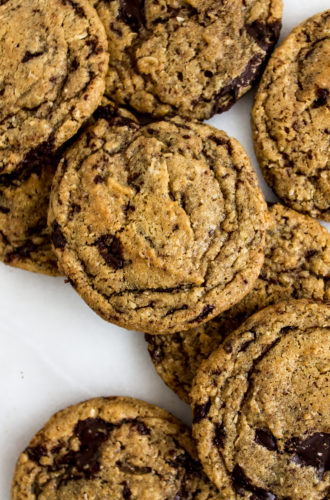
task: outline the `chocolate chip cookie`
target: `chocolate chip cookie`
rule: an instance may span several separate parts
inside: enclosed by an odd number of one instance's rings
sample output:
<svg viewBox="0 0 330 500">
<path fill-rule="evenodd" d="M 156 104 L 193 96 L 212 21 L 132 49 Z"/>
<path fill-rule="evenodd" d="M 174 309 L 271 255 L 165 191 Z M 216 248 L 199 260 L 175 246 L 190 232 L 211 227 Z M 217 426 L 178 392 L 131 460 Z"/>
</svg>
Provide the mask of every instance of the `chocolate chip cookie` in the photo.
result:
<svg viewBox="0 0 330 500">
<path fill-rule="evenodd" d="M 159 117 L 178 114 L 189 118 L 206 119 L 215 113 L 227 110 L 244 94 L 251 88 L 278 38 L 281 26 L 282 0 L 249 0 L 245 1 L 213 0 L 198 1 L 168 0 L 164 1 L 152 0 L 92 0 L 105 27 L 109 44 L 110 60 L 106 83 L 106 94 L 121 104 L 129 104 L 137 111 Z"/>
<path fill-rule="evenodd" d="M 218 491 L 208 480 L 199 463 L 190 430 L 166 411 L 142 401 L 121 397 L 97 398 L 70 407 L 55 414 L 33 439 L 18 460 L 12 486 L 12 500 L 53 499 L 97 499 L 126 500 L 140 499 L 165 500 L 221 500 Z"/>
<path fill-rule="evenodd" d="M 252 116 L 253 120 L 253 134 L 256 153 L 263 173 L 267 181 L 284 203 L 297 210 L 318 218 L 330 221 L 330 64 L 330 9 L 311 18 L 296 28 L 274 53 L 267 67 L 256 95 Z"/>
<path fill-rule="evenodd" d="M 217 348 L 225 337 L 256 311 L 285 299 L 298 298 L 308 298 L 330 300 L 330 234 L 316 220 L 276 203 L 270 209 L 271 222 L 266 234 L 265 259 L 261 272 L 253 288 L 239 303 L 210 321 L 194 329 L 172 335 L 146 336 L 149 352 L 158 374 L 181 398 L 188 402 L 191 384 L 200 364 Z"/>
<path fill-rule="evenodd" d="M 0 174 L 8 174 L 16 170 L 23 170 L 33 161 L 55 151 L 65 142 L 74 135 L 82 124 L 93 112 L 100 102 L 104 91 L 106 73 L 108 65 L 107 42 L 103 26 L 96 12 L 87 0 L 6 0 L 0 2 L 0 76 Z"/>
<path fill-rule="evenodd" d="M 177 118 L 141 126 L 126 118 L 102 119 L 84 133 L 81 138 L 64 156 L 56 173 L 51 198 L 49 220 L 54 248 L 62 268 L 82 298 L 103 318 L 128 329 L 145 331 L 153 334 L 170 333 L 194 327 L 210 319 L 240 300 L 252 288 L 262 266 L 266 226 L 268 222 L 267 209 L 252 166 L 241 145 L 223 132 L 201 123 Z"/>
<path fill-rule="evenodd" d="M 226 500 L 259 499 L 325 500 L 329 498 L 330 488 L 330 413 L 329 409 L 330 393 L 329 373 L 330 363 L 330 302 L 325 303 L 305 300 L 296 300 L 271 306 L 255 314 L 224 341 L 223 345 L 202 364 L 197 374 L 191 394 L 194 416 L 193 433 L 198 442 L 199 456 L 209 477 L 215 483 Z"/>
</svg>

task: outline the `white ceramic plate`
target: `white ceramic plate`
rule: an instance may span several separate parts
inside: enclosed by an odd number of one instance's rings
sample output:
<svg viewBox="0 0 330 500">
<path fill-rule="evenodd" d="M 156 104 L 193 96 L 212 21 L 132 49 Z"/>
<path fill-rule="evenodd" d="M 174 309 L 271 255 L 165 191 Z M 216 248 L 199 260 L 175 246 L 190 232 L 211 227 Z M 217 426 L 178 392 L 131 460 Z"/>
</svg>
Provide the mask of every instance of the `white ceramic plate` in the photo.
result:
<svg viewBox="0 0 330 500">
<path fill-rule="evenodd" d="M 190 409 L 165 385 L 155 372 L 146 349 L 143 334 L 127 331 L 103 321 L 83 302 L 69 284 L 65 284 L 63 278 L 52 278 L 10 268 L 0 264 L 0 392 L 1 396 L 0 427 L 0 500 L 10 499 L 10 484 L 17 456 L 35 433 L 54 412 L 69 405 L 91 397 L 105 395 L 127 395 L 143 399 L 163 407 L 187 423 L 191 421 Z M 250 112 L 254 95 L 250 92 L 228 112 L 214 117 L 210 123 L 238 139 L 246 149 L 256 169 L 267 200 L 273 201 L 277 198 L 265 184 L 259 171 L 253 151 L 250 127 Z M 283 28 L 281 34 L 281 40 L 300 22 L 314 14 L 330 7 L 329 0 L 284 0 Z"/>
</svg>

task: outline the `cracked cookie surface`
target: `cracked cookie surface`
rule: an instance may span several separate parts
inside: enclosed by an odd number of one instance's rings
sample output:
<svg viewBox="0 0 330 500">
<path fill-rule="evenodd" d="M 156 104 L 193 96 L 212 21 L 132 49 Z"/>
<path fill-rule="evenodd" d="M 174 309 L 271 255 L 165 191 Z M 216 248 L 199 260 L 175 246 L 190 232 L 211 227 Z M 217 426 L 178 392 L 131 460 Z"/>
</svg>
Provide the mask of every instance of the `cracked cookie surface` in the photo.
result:
<svg viewBox="0 0 330 500">
<path fill-rule="evenodd" d="M 200 364 L 220 345 L 224 338 L 237 328 L 250 316 L 262 308 L 286 299 L 297 299 L 306 298 L 310 299 L 330 300 L 330 234 L 316 220 L 276 203 L 269 209 L 271 220 L 266 233 L 265 258 L 261 272 L 253 288 L 239 303 L 210 321 L 194 329 L 172 335 L 146 336 L 150 356 L 159 375 L 182 399 L 188 402 L 191 384 Z"/>
<path fill-rule="evenodd" d="M 88 0 L 5 0 L 0 2 L 0 15 L 1 19 L 0 34 L 0 174 L 8 174 L 18 169 L 22 170 L 32 161 L 55 151 L 76 133 L 85 120 L 92 114 L 101 100 L 103 94 L 108 63 L 107 44 L 103 26 Z"/>
<path fill-rule="evenodd" d="M 267 222 L 267 209 L 252 166 L 241 145 L 223 132 L 204 124 L 178 118 L 141 126 L 127 119 L 100 120 L 83 134 L 81 138 L 65 155 L 57 171 L 51 197 L 49 220 L 53 243 L 61 266 L 73 285 L 86 302 L 105 319 L 121 326 L 156 334 L 180 331 L 202 323 L 236 303 L 252 288 L 262 266 L 265 234 Z"/>
<path fill-rule="evenodd" d="M 105 27 L 109 44 L 110 60 L 106 83 L 106 95 L 122 104 L 129 104 L 137 111 L 163 117 L 177 114 L 191 118 L 204 119 L 228 109 L 249 89 L 258 76 L 267 57 L 278 39 L 281 25 L 282 0 L 208 0 L 201 2 L 193 0 L 113 0 L 92 0 Z"/>
<path fill-rule="evenodd" d="M 12 486 L 12 500 L 31 500 L 37 497 L 47 500 L 91 499 L 106 500 L 152 500 L 221 500 L 218 491 L 208 480 L 197 460 L 197 454 L 189 429 L 166 411 L 142 401 L 125 397 L 96 398 L 65 409 L 54 415 L 32 440 L 18 460 Z"/>
<path fill-rule="evenodd" d="M 254 145 L 261 169 L 266 180 L 284 202 L 292 208 L 318 218 L 330 221 L 330 10 L 311 18 L 296 28 L 274 53 L 269 62 L 258 89 L 252 114 Z"/>
<path fill-rule="evenodd" d="M 330 415 L 329 409 L 330 393 L 329 371 L 330 363 L 330 303 L 298 300 L 271 306 L 255 314 L 225 340 L 221 347 L 212 354 L 201 366 L 195 379 L 191 395 L 194 417 L 193 434 L 197 442 L 199 456 L 207 473 L 227 500 L 250 499 L 327 500 L 330 492 Z"/>
</svg>

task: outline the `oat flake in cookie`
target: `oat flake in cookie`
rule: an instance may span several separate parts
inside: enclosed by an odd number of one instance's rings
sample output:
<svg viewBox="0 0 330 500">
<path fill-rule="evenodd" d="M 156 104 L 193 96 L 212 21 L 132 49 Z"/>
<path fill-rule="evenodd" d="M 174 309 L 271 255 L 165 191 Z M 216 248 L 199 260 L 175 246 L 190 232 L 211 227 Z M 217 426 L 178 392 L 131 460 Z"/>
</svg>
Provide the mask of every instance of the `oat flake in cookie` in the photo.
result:
<svg viewBox="0 0 330 500">
<path fill-rule="evenodd" d="M 255 148 L 261 168 L 266 180 L 285 203 L 294 209 L 330 222 L 330 10 L 311 18 L 296 28 L 274 53 L 267 67 L 256 95 L 253 113 L 253 131 Z"/>
<path fill-rule="evenodd" d="M 218 347 L 224 338 L 255 312 L 271 304 L 287 299 L 313 298 L 312 299 L 330 300 L 330 236 L 326 229 L 320 225 L 318 221 L 279 204 L 275 204 L 269 208 L 271 221 L 266 233 L 265 260 L 259 276 L 252 289 L 239 303 L 210 321 L 194 329 L 172 335 L 146 336 L 150 355 L 158 373 L 169 386 L 183 399 L 188 403 L 191 384 L 200 364 Z"/>
<path fill-rule="evenodd" d="M 227 110 L 249 89 L 258 76 L 279 35 L 281 24 L 282 0 L 210 0 L 200 1 L 164 0 L 92 0 L 105 27 L 109 43 L 110 61 L 106 84 L 106 94 L 121 104 L 128 104 L 140 112 L 159 117 L 176 114 L 191 118 L 206 119 L 215 113 Z"/>
<path fill-rule="evenodd" d="M 209 482 L 200 465 L 190 431 L 186 426 L 164 410 L 139 400 L 121 397 L 96 398 L 65 409 L 54 415 L 36 435 L 18 459 L 12 485 L 12 500 L 32 500 L 38 498 L 48 500 L 96 499 L 103 500 L 221 500 L 220 496 L 214 485 Z"/>
<path fill-rule="evenodd" d="M 49 220 L 54 247 L 62 268 L 80 295 L 97 313 L 107 320 L 129 329 L 145 331 L 153 334 L 172 333 L 201 324 L 238 302 L 252 288 L 262 266 L 266 226 L 268 222 L 266 206 L 251 164 L 241 145 L 223 132 L 204 124 L 176 118 L 171 121 L 156 122 L 142 127 L 126 118 L 100 120 L 85 132 L 64 156 L 57 171 L 51 197 Z"/>
<path fill-rule="evenodd" d="M 26 168 L 29 163 L 56 150 L 66 141 L 75 134 L 81 125 L 93 112 L 101 100 L 104 89 L 104 80 L 108 64 L 107 44 L 103 26 L 88 0 L 5 0 L 0 3 L 0 174 Z"/>
<path fill-rule="evenodd" d="M 255 314 L 225 340 L 222 346 L 203 363 L 195 379 L 191 396 L 194 415 L 193 434 L 197 440 L 199 456 L 209 477 L 216 484 L 226 500 L 250 499 L 259 500 L 328 500 L 330 492 L 330 387 L 329 379 L 330 357 L 330 302 L 316 302 L 305 300 L 296 300 L 271 306 Z"/>
</svg>

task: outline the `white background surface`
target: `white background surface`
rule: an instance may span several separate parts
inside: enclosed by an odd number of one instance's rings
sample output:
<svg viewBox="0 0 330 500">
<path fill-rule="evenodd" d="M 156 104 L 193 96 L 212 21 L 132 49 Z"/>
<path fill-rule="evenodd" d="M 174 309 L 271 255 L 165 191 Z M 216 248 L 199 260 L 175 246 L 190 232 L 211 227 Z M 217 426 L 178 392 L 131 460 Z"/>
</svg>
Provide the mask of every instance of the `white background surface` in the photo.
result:
<svg viewBox="0 0 330 500">
<path fill-rule="evenodd" d="M 104 322 L 83 302 L 70 285 L 64 283 L 64 279 L 47 277 L 9 268 L 0 263 L 0 407 L 0 500 L 9 500 L 11 479 L 18 454 L 25 448 L 33 435 L 56 410 L 91 397 L 105 395 L 128 395 L 143 399 L 163 407 L 187 423 L 191 420 L 189 408 L 167 387 L 157 375 L 150 360 L 142 334 L 128 331 Z M 257 169 L 257 164 L 253 151 L 250 128 L 250 111 L 253 97 L 251 92 L 228 112 L 213 118 L 210 123 L 235 137 L 243 144 Z M 284 0 L 283 28 L 281 34 L 281 41 L 293 27 L 308 17 L 330 7 L 330 0 Z M 267 200 L 276 199 L 264 182 L 258 170 L 259 178 Z"/>
</svg>

